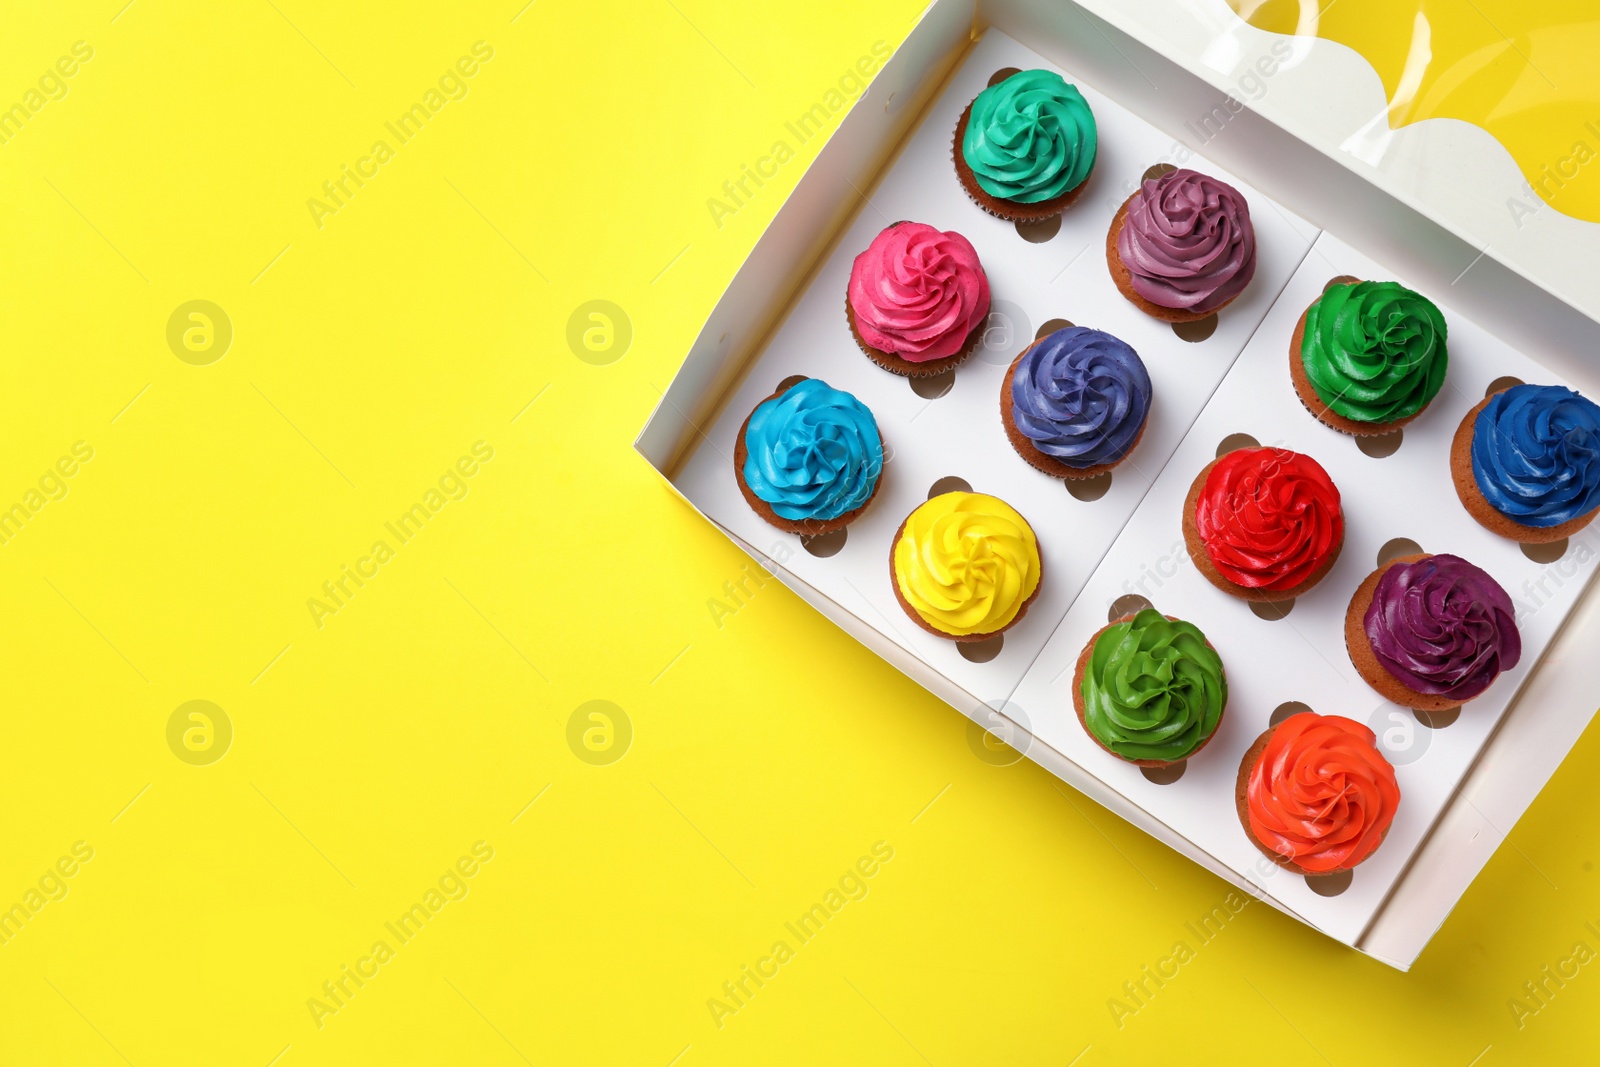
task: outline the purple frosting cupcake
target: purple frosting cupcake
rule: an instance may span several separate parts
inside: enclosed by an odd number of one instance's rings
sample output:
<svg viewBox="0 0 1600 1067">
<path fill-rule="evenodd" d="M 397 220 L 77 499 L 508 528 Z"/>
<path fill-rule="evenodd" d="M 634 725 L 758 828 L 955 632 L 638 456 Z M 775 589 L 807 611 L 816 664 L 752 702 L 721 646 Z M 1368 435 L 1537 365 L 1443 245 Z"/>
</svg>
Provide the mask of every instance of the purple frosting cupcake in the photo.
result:
<svg viewBox="0 0 1600 1067">
<path fill-rule="evenodd" d="M 1406 690 L 1458 704 L 1483 693 L 1502 671 L 1515 667 L 1521 656 L 1521 641 L 1510 596 L 1489 574 L 1459 556 L 1442 554 L 1394 563 L 1381 572 L 1363 618 L 1363 629 L 1377 663 Z"/>
<path fill-rule="evenodd" d="M 1256 265 L 1256 244 L 1247 201 L 1233 186 L 1193 170 L 1179 169 L 1145 181 L 1124 206 L 1112 228 L 1112 274 L 1126 297 L 1158 317 L 1185 319 L 1205 317 L 1232 302 L 1252 279 Z"/>
</svg>

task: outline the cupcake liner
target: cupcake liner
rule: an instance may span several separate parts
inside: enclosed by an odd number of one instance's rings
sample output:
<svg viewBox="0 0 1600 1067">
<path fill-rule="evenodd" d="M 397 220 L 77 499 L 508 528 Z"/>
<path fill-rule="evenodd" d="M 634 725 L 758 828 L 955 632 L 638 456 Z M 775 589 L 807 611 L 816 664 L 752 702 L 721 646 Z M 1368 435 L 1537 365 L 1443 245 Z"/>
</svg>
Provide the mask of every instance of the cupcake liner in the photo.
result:
<svg viewBox="0 0 1600 1067">
<path fill-rule="evenodd" d="M 970 331 L 961 350 L 950 356 L 922 362 L 911 361 L 873 347 L 862 338 L 856 323 L 855 314 L 847 292 L 845 300 L 846 317 L 852 335 L 862 352 L 883 369 L 908 378 L 920 378 L 931 377 L 953 370 L 967 360 L 977 348 L 987 322 L 987 313 Z"/>
</svg>

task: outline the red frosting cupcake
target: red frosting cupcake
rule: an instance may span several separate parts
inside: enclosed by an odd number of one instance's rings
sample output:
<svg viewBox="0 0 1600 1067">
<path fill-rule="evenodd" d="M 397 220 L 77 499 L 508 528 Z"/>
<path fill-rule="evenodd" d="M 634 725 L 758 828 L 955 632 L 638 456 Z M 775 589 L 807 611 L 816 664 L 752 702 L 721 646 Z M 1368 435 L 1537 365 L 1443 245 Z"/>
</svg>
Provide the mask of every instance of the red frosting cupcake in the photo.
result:
<svg viewBox="0 0 1600 1067">
<path fill-rule="evenodd" d="M 1305 712 L 1291 716 L 1262 734 L 1243 757 L 1236 785 L 1236 807 L 1246 835 L 1262 852 L 1280 866 L 1299 874 L 1323 875 L 1351 869 L 1374 853 L 1389 831 L 1401 798 L 1393 767 L 1377 747 L 1374 732 L 1349 718 Z"/>
<path fill-rule="evenodd" d="M 1345 538 L 1340 493 L 1323 468 L 1308 456 L 1275 448 L 1246 448 L 1230 452 L 1204 467 L 1192 484 L 1185 503 L 1183 530 L 1190 556 L 1205 577 L 1223 591 L 1246 600 L 1268 602 L 1288 600 L 1309 591 L 1326 575 L 1337 559 Z"/>
</svg>

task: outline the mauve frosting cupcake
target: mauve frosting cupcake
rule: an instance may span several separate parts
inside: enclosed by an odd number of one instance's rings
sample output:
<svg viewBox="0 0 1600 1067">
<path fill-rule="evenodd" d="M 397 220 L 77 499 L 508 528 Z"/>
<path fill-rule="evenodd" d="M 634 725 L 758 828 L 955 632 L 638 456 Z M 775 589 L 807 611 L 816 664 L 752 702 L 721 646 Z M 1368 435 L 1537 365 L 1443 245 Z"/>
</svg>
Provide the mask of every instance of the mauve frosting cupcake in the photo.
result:
<svg viewBox="0 0 1600 1067">
<path fill-rule="evenodd" d="M 1447 554 L 1402 556 L 1379 567 L 1357 589 L 1346 615 L 1346 641 L 1351 660 L 1366 681 L 1380 694 L 1396 703 L 1423 710 L 1448 710 L 1485 692 L 1502 671 L 1515 667 L 1521 658 L 1521 640 L 1510 595 L 1487 573 L 1463 558 Z"/>
<path fill-rule="evenodd" d="M 1152 396 L 1152 382 L 1140 357 L 1129 344 L 1103 331 L 1074 326 L 1060 329 L 1035 342 L 1014 361 L 1003 381 L 1000 401 L 1004 428 L 1018 454 L 1038 470 L 1059 478 L 1096 477 L 1120 463 L 1138 444 L 1147 422 Z"/>
<path fill-rule="evenodd" d="M 885 369 L 914 378 L 948 371 L 965 359 L 977 345 L 990 307 L 990 286 L 973 245 L 957 232 L 942 232 L 924 223 L 898 222 L 880 232 L 865 251 L 855 257 L 848 285 L 847 314 L 855 339 L 866 354 Z"/>
<path fill-rule="evenodd" d="M 1145 181 L 1119 210 L 1108 233 L 1107 256 L 1113 279 L 1124 296 L 1147 313 L 1165 321 L 1182 322 L 1202 319 L 1226 306 L 1240 294 L 1254 275 L 1256 263 L 1255 237 L 1246 199 L 1229 184 L 1191 170 L 1179 169 Z"/>
</svg>

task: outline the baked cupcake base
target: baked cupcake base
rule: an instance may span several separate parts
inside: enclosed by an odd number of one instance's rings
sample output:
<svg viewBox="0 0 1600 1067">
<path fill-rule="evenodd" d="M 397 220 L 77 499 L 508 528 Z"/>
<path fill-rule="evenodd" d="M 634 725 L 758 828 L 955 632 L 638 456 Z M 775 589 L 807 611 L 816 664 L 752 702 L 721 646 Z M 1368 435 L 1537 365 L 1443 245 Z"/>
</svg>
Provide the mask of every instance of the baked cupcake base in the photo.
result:
<svg viewBox="0 0 1600 1067">
<path fill-rule="evenodd" d="M 1194 479 L 1185 500 L 1182 523 L 1183 533 L 1188 553 L 1200 573 L 1215 586 L 1223 591 L 1243 600 L 1263 603 L 1278 602 L 1295 598 L 1308 592 L 1322 580 L 1337 562 L 1344 543 L 1344 531 L 1342 523 L 1339 538 L 1326 558 L 1305 581 L 1286 589 L 1263 589 L 1241 586 L 1224 577 L 1212 561 L 1199 534 L 1196 517 L 1197 503 L 1210 474 L 1222 456 L 1206 465 Z"/>
<path fill-rule="evenodd" d="M 987 213 L 1007 221 L 1016 222 L 1036 222 L 1059 215 L 1082 195 L 1092 178 L 1094 167 L 1076 187 L 1048 200 L 1030 204 L 1007 200 L 987 193 L 979 185 L 975 174 L 965 160 L 962 148 L 972 106 L 970 101 L 959 120 L 954 133 L 952 156 L 958 179 L 970 198 Z"/>
<path fill-rule="evenodd" d="M 1116 752 L 1107 746 L 1090 730 L 1086 721 L 1086 708 L 1082 692 L 1083 683 L 1092 654 L 1100 637 L 1113 626 L 1132 620 L 1136 613 L 1129 613 L 1112 620 L 1095 632 L 1086 644 L 1077 660 L 1072 685 L 1073 704 L 1078 720 L 1086 735 L 1100 748 L 1123 762 L 1142 767 L 1153 768 L 1169 767 L 1192 758 L 1205 748 L 1221 729 L 1226 713 L 1225 703 L 1219 715 L 1216 727 L 1194 750 L 1178 760 L 1169 761 L 1156 759 L 1131 759 Z M 1166 615 L 1167 620 L 1175 622 L 1180 621 L 1176 616 Z M 1214 650 L 1208 639 L 1206 645 Z"/>
<path fill-rule="evenodd" d="M 846 527 L 869 507 L 880 491 L 887 473 L 887 464 L 884 465 L 870 495 L 861 506 L 829 520 L 790 520 L 778 515 L 773 509 L 772 505 L 755 494 L 746 481 L 744 469 L 748 456 L 746 436 L 751 418 L 761 405 L 785 395 L 799 380 L 779 389 L 756 404 L 741 425 L 736 438 L 733 463 L 736 481 L 741 493 L 751 508 L 768 524 L 782 531 L 810 537 L 836 532 Z M 881 428 L 878 435 L 882 441 Z"/>
<path fill-rule="evenodd" d="M 1397 564 L 1418 562 L 1429 557 L 1428 553 L 1396 557 L 1379 566 L 1362 582 L 1353 595 L 1345 619 L 1345 641 L 1348 656 L 1362 678 L 1380 695 L 1396 704 L 1424 711 L 1441 711 L 1459 707 L 1464 701 L 1444 696 L 1421 693 L 1406 686 L 1387 670 L 1377 658 L 1365 631 L 1364 624 L 1365 615 L 1372 602 L 1378 582 L 1386 571 Z"/>
<path fill-rule="evenodd" d="M 1370 423 L 1353 420 L 1334 412 L 1315 390 L 1305 369 L 1302 348 L 1306 323 L 1310 308 L 1316 304 L 1315 300 L 1300 314 L 1289 344 L 1289 363 L 1291 379 L 1298 398 L 1307 411 L 1320 422 L 1332 429 L 1353 436 L 1378 436 L 1390 433 L 1408 424 L 1427 410 L 1427 403 L 1418 412 L 1400 419 L 1384 422 Z"/>
<path fill-rule="evenodd" d="M 1310 871 L 1265 845 L 1253 832 L 1250 825 L 1248 805 L 1248 784 L 1250 775 L 1279 726 L 1275 725 L 1264 731 L 1244 754 L 1236 781 L 1236 811 L 1245 835 L 1260 852 L 1278 866 L 1293 873 L 1313 878 L 1325 877 L 1354 869 L 1357 864 L 1328 871 Z M 1385 827 L 1377 843 L 1367 855 L 1376 854 L 1391 827 Z"/>
<path fill-rule="evenodd" d="M 1017 454 L 1036 469 L 1046 474 L 1065 479 L 1086 479 L 1096 477 L 1112 470 L 1129 457 L 1138 447 L 1149 421 L 1148 413 L 1146 420 L 1122 457 L 1114 461 L 1082 468 L 1073 467 L 1039 450 L 1029 438 L 1018 430 L 1014 421 L 1014 403 L 1011 392 L 1011 381 L 1018 365 L 1034 347 L 1041 343 L 1043 339 L 1038 339 L 1020 354 L 1009 366 L 1002 380 L 1000 399 L 1002 425 Z"/>
<path fill-rule="evenodd" d="M 1034 590 L 1021 604 L 1012 620 L 1003 627 L 990 632 L 961 635 L 950 634 L 928 623 L 912 606 L 906 599 L 900 587 L 894 564 L 895 550 L 904 534 L 910 514 L 899 526 L 891 540 L 888 557 L 890 585 L 900 606 L 906 615 L 921 628 L 936 636 L 960 643 L 974 643 L 988 640 L 1001 634 L 1020 623 L 1043 587 L 1044 581 L 1044 567 L 1042 551 L 1039 558 L 1039 578 Z"/>
<path fill-rule="evenodd" d="M 1235 301 L 1236 296 L 1206 311 L 1168 308 L 1149 301 L 1136 292 L 1132 284 L 1132 273 L 1122 260 L 1118 248 L 1119 236 L 1126 222 L 1127 211 L 1133 199 L 1141 194 L 1135 192 L 1120 206 L 1113 219 L 1106 239 L 1106 257 L 1112 279 L 1119 291 L 1128 301 L 1153 318 L 1170 323 L 1197 322 L 1215 315 Z"/>
<path fill-rule="evenodd" d="M 987 313 L 970 331 L 960 351 L 950 356 L 922 362 L 915 362 L 873 347 L 864 340 L 858 329 L 854 310 L 847 295 L 845 302 L 846 315 L 851 333 L 862 352 L 883 369 L 910 378 L 931 377 L 954 369 L 971 356 L 980 343 L 988 318 Z"/>
<path fill-rule="evenodd" d="M 1550 543 L 1566 539 L 1588 526 L 1600 512 L 1600 508 L 1553 527 L 1533 527 L 1517 522 L 1495 509 L 1484 496 L 1478 487 L 1472 466 L 1471 451 L 1477 417 L 1501 389 L 1487 396 L 1469 411 L 1460 424 L 1453 439 L 1450 457 L 1452 479 L 1458 496 L 1468 513 L 1481 525 L 1498 535 L 1520 543 L 1531 544 Z"/>
</svg>

